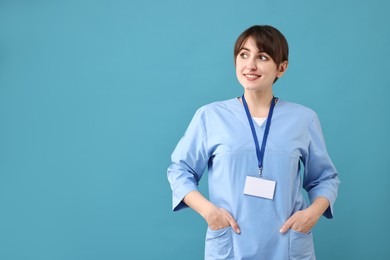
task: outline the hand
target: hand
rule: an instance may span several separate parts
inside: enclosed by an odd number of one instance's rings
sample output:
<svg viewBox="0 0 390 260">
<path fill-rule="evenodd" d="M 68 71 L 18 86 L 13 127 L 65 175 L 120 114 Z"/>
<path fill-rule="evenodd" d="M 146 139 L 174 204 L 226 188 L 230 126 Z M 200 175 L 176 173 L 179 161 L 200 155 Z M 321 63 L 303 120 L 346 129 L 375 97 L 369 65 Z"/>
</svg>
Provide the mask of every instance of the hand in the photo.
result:
<svg viewBox="0 0 390 260">
<path fill-rule="evenodd" d="M 284 224 L 281 228 L 279 232 L 284 233 L 290 228 L 298 232 L 303 233 L 307 233 L 312 229 L 319 219 L 321 215 L 316 214 L 316 213 L 309 208 L 306 209 L 301 211 L 298 211 L 291 216 Z"/>
<path fill-rule="evenodd" d="M 285 233 L 290 228 L 294 230 L 302 233 L 306 233 L 310 231 L 314 226 L 317 222 L 321 216 L 329 206 L 329 202 L 326 197 L 318 196 L 310 206 L 304 210 L 294 213 L 283 225 L 280 230 L 281 233 Z"/>
<path fill-rule="evenodd" d="M 204 217 L 210 228 L 210 229 L 215 230 L 221 229 L 226 227 L 231 226 L 234 231 L 239 234 L 241 232 L 237 223 L 230 213 L 226 210 L 225 209 L 214 206 L 204 215 Z"/>
<path fill-rule="evenodd" d="M 230 213 L 226 210 L 222 208 L 219 208 L 209 201 L 199 192 L 199 191 L 195 190 L 188 193 L 183 199 L 186 204 L 197 212 L 205 219 L 209 226 L 212 230 L 216 230 L 230 226 L 236 233 L 240 233 L 239 227 L 237 223 Z"/>
</svg>

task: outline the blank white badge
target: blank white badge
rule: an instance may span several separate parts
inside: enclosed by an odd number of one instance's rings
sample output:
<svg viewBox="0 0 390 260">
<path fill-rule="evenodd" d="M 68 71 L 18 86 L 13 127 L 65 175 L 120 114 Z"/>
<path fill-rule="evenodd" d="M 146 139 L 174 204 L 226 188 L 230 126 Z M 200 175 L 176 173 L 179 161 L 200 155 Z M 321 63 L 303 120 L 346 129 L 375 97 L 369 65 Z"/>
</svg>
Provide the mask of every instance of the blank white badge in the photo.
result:
<svg viewBox="0 0 390 260">
<path fill-rule="evenodd" d="M 268 180 L 256 177 L 251 176 L 247 176 L 246 179 L 244 191 L 244 194 L 249 195 L 260 197 L 262 198 L 273 199 L 276 183 L 275 181 Z"/>
</svg>

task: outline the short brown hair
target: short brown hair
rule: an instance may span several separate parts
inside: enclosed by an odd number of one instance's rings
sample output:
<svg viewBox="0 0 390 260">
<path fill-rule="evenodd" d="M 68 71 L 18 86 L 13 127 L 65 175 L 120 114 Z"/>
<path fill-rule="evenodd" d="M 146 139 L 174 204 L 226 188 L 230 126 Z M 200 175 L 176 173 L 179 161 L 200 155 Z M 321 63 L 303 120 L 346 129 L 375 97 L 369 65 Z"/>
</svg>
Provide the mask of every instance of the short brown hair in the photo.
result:
<svg viewBox="0 0 390 260">
<path fill-rule="evenodd" d="M 234 62 L 236 62 L 236 58 L 248 38 L 251 37 L 255 42 L 258 49 L 262 52 L 264 52 L 271 56 L 271 57 L 278 66 L 283 62 L 288 60 L 288 44 L 286 39 L 282 33 L 277 29 L 271 26 L 267 25 L 254 25 L 246 30 L 240 35 L 236 41 L 234 48 Z"/>
</svg>

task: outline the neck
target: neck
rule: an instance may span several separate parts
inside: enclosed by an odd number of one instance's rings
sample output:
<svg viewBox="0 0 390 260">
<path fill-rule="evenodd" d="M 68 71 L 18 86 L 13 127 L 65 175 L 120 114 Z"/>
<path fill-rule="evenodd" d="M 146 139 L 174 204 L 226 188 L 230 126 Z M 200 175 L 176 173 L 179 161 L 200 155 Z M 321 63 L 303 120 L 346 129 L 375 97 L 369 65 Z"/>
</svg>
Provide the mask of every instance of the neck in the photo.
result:
<svg viewBox="0 0 390 260">
<path fill-rule="evenodd" d="M 244 95 L 248 105 L 250 111 L 252 116 L 255 117 L 267 117 L 273 96 L 272 90 L 267 92 L 253 91 L 249 91 L 245 90 Z"/>
</svg>

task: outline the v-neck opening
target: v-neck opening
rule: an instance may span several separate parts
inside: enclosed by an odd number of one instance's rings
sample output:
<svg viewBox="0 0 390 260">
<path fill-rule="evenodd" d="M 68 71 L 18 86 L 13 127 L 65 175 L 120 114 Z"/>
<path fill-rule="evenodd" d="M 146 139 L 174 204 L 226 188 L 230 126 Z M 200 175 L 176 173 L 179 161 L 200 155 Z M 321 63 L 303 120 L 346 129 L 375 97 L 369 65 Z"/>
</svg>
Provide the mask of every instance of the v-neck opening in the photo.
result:
<svg viewBox="0 0 390 260">
<path fill-rule="evenodd" d="M 263 131 L 263 130 L 265 127 L 268 120 L 268 114 L 264 121 L 261 125 L 255 124 L 254 124 L 256 129 L 257 128 L 258 128 Z M 238 104 L 242 107 L 244 115 L 245 115 L 245 109 L 243 103 L 239 102 L 241 101 L 238 99 L 242 97 L 236 97 L 235 99 L 237 104 Z M 275 104 L 273 113 L 275 114 L 275 111 L 276 113 L 278 106 L 279 108 L 279 103 L 281 102 L 280 98 L 277 98 L 277 102 Z M 252 119 L 254 118 L 251 115 Z"/>
</svg>

